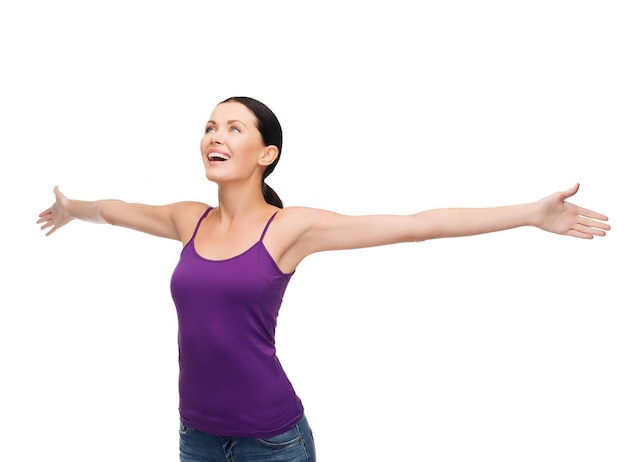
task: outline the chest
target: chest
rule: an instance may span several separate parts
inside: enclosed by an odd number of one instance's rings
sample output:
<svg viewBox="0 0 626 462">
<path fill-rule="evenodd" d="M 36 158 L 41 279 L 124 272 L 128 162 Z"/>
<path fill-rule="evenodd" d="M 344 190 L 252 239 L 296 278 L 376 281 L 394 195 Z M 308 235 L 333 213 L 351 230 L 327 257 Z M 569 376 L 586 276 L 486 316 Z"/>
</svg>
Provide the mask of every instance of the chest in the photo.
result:
<svg viewBox="0 0 626 462">
<path fill-rule="evenodd" d="M 210 227 L 206 227 L 200 226 L 192 243 L 195 250 L 200 256 L 206 259 L 216 261 L 227 260 L 242 254 L 258 242 L 261 234 L 262 233 L 255 228 L 224 231 L 218 231 Z"/>
<path fill-rule="evenodd" d="M 179 261 L 173 273 L 171 281 L 171 293 L 181 318 L 200 320 L 231 319 L 235 322 L 239 322 L 243 319 L 252 319 L 270 321 L 276 317 L 288 282 L 290 278 L 280 272 L 262 244 L 258 242 L 242 253 L 228 259 L 216 261 L 206 259 L 196 253 L 191 241 L 183 250 Z"/>
</svg>

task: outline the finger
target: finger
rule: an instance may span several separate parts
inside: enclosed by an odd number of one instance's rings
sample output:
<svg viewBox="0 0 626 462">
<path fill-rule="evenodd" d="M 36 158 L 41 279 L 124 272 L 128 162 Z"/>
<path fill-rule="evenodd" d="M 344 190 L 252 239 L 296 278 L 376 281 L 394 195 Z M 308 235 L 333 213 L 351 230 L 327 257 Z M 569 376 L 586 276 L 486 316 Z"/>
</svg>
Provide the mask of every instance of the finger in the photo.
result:
<svg viewBox="0 0 626 462">
<path fill-rule="evenodd" d="M 601 237 L 606 235 L 606 232 L 593 226 L 588 226 L 582 223 L 578 223 L 567 233 L 568 235 L 581 238 L 591 239 L 595 236 Z"/>
<path fill-rule="evenodd" d="M 595 236 L 599 236 L 601 237 L 606 235 L 606 231 L 593 227 L 585 227 L 580 231 Z"/>
<path fill-rule="evenodd" d="M 593 219 L 582 216 L 578 216 L 578 223 L 579 223 L 584 226 L 591 228 L 595 228 L 607 231 L 611 229 L 610 225 L 609 224 L 602 221 L 598 221 Z"/>
<path fill-rule="evenodd" d="M 40 217 L 36 222 L 37 224 L 41 223 L 45 221 L 51 221 L 52 219 L 52 218 L 51 214 L 46 215 L 40 216 Z"/>
<path fill-rule="evenodd" d="M 588 233 L 582 232 L 575 229 L 573 229 L 565 233 L 569 236 L 577 238 L 586 239 L 593 239 L 593 235 Z"/>
<path fill-rule="evenodd" d="M 578 215 L 581 216 L 595 219 L 597 220 L 608 221 L 608 217 L 607 216 L 593 211 L 589 209 L 581 208 L 583 207 L 578 207 Z"/>
<path fill-rule="evenodd" d="M 594 236 L 603 236 L 606 234 L 605 231 L 592 227 L 587 226 L 580 223 L 575 224 L 566 234 L 575 237 L 585 239 L 593 239 Z"/>
<path fill-rule="evenodd" d="M 51 207 L 47 209 L 39 214 L 38 216 L 41 217 L 46 214 L 50 214 L 51 212 Z"/>
</svg>

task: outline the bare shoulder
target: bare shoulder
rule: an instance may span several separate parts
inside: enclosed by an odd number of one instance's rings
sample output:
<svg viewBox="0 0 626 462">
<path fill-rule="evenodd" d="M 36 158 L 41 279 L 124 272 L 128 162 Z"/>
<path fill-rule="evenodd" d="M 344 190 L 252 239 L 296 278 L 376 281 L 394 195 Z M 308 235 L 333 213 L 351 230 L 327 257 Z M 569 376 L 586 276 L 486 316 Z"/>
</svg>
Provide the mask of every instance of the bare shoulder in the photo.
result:
<svg viewBox="0 0 626 462">
<path fill-rule="evenodd" d="M 292 207 L 287 207 L 281 210 L 277 216 L 279 218 L 290 224 L 294 224 L 299 223 L 303 226 L 311 226 L 338 217 L 345 216 L 338 213 L 327 210 L 317 208 L 298 206 L 290 206 Z"/>
<path fill-rule="evenodd" d="M 332 212 L 326 210 L 308 207 L 296 206 L 292 206 L 280 210 L 275 219 L 275 226 L 280 229 L 280 234 L 285 238 L 291 236 L 295 238 L 299 238 L 305 233 L 317 227 L 322 227 L 327 223 L 337 217 L 341 217 L 342 215 Z"/>
<path fill-rule="evenodd" d="M 415 219 L 407 215 L 348 215 L 321 209 L 302 207 L 290 207 L 279 212 L 276 218 L 276 227 L 273 242 L 276 250 L 275 254 L 280 267 L 284 269 L 291 269 L 296 267 L 302 259 L 313 253 L 331 250 L 344 250 L 384 245 L 404 242 L 415 241 Z"/>
<path fill-rule="evenodd" d="M 339 231 L 343 229 L 349 229 L 351 232 L 355 227 L 360 228 L 364 227 L 371 228 L 382 224 L 389 219 L 390 215 L 351 215 L 323 209 L 307 207 L 293 206 L 282 210 L 277 216 L 284 225 L 296 234 L 310 232 L 316 233 L 320 232 Z"/>
<path fill-rule="evenodd" d="M 301 207 L 286 208 L 283 218 L 285 223 L 284 227 L 289 229 L 288 235 L 298 241 L 296 245 L 307 254 L 320 251 L 361 248 L 402 242 L 415 241 L 415 217 L 410 215 L 349 215 L 320 209 Z"/>
<path fill-rule="evenodd" d="M 277 214 L 268 237 L 268 245 L 274 249 L 273 254 L 282 268 L 294 269 L 303 258 L 316 251 L 325 250 L 324 230 L 332 229 L 337 226 L 337 220 L 341 220 L 342 215 L 322 209 L 298 206 L 283 208 Z"/>
<path fill-rule="evenodd" d="M 182 201 L 170 204 L 172 218 L 178 231 L 178 233 L 182 242 L 186 242 L 190 239 L 197 224 L 201 217 L 210 207 L 209 205 L 201 202 L 193 201 Z"/>
<path fill-rule="evenodd" d="M 201 216 L 210 206 L 204 203 L 195 201 L 182 201 L 169 204 L 172 209 L 173 213 L 182 217 L 189 217 L 198 215 Z"/>
<path fill-rule="evenodd" d="M 306 237 L 315 224 L 317 218 L 323 211 L 311 208 L 293 206 L 295 207 L 287 207 L 279 210 L 264 240 L 265 245 L 281 270 L 285 273 L 290 273 L 294 271 L 302 259 L 310 253 L 306 245 L 303 245 L 306 240 Z"/>
</svg>

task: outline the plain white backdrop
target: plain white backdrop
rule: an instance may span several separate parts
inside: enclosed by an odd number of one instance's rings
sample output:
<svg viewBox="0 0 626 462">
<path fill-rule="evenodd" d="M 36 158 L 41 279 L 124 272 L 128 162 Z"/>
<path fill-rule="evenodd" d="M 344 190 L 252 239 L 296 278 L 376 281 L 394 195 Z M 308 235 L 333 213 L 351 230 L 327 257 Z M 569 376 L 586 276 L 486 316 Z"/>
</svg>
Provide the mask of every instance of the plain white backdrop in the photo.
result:
<svg viewBox="0 0 626 462">
<path fill-rule="evenodd" d="M 524 228 L 483 236 L 314 255 L 300 265 L 286 294 L 277 330 L 278 354 L 306 408 L 322 461 L 625 461 L 626 436 L 624 178 L 626 112 L 626 18 L 619 1 L 334 2 L 94 1 L 5 2 L 0 8 L 2 241 L 0 459 L 7 461 L 176 461 L 178 456 L 176 317 L 168 284 L 181 245 L 117 228 L 75 222 L 46 239 L 35 224 L 37 214 L 52 203 L 55 183 L 72 199 L 116 198 L 157 204 L 189 199 L 215 203 L 216 188 L 205 180 L 198 147 L 203 128 L 215 104 L 231 95 L 249 95 L 269 104 L 282 122 L 285 138 L 282 162 L 268 180 L 287 205 L 313 206 L 350 214 L 407 213 L 443 206 L 487 206 L 532 201 L 580 181 L 582 189 L 572 201 L 610 216 L 613 229 L 606 238 L 583 241 Z"/>
</svg>

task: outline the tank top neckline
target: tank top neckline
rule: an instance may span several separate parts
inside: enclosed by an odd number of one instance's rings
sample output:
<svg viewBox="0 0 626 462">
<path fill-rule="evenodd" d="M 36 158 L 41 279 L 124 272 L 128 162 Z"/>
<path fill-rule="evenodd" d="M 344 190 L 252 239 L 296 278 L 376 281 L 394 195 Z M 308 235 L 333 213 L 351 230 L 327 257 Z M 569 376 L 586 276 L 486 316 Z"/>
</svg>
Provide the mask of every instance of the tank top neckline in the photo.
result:
<svg viewBox="0 0 626 462">
<path fill-rule="evenodd" d="M 195 244 L 195 238 L 199 229 L 201 224 L 213 207 L 209 207 L 200 218 L 196 226 L 188 245 L 190 245 L 193 252 L 198 258 L 207 262 L 216 263 L 225 263 L 242 257 L 257 247 L 260 246 L 269 257 L 274 264 L 274 265 L 283 275 L 289 275 L 293 273 L 284 273 L 279 267 L 263 243 L 263 239 L 271 223 L 279 211 L 274 212 L 267 221 L 263 230 L 258 240 L 245 250 L 233 256 L 221 259 L 213 259 L 202 256 L 197 250 Z"/>
</svg>

